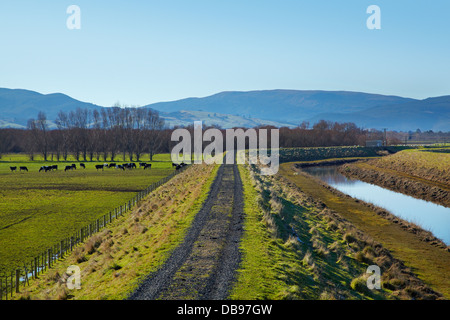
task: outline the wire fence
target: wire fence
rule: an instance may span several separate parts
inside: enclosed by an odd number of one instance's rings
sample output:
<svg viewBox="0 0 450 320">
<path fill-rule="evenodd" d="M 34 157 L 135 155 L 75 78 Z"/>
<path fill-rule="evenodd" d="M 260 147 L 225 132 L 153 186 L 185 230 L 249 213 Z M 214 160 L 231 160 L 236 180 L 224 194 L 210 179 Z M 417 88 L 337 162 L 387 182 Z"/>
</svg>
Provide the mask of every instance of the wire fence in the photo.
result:
<svg viewBox="0 0 450 320">
<path fill-rule="evenodd" d="M 73 250 L 78 244 L 82 243 L 89 237 L 98 232 L 116 219 L 132 209 L 136 204 L 150 193 L 173 178 L 176 175 L 185 170 L 189 166 L 183 166 L 157 182 L 153 183 L 145 189 L 137 193 L 134 197 L 124 204 L 118 207 L 80 229 L 71 236 L 64 239 L 46 250 L 42 252 L 30 261 L 24 262 L 22 267 L 14 269 L 0 275 L 0 300 L 6 300 L 13 297 L 15 293 L 19 293 L 20 286 L 24 286 L 29 285 L 29 279 L 35 279 L 41 274 L 47 271 L 58 260 L 62 258 Z"/>
</svg>

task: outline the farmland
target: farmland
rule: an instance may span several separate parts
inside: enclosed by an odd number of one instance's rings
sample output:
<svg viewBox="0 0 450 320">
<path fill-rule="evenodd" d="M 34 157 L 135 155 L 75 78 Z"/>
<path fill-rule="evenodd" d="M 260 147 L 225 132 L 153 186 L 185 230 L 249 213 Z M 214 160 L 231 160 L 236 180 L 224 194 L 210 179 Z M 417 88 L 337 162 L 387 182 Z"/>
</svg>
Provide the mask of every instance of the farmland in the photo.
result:
<svg viewBox="0 0 450 320">
<path fill-rule="evenodd" d="M 240 243 L 242 258 L 229 299 L 328 299 L 438 299 L 449 295 L 447 283 L 441 278 L 449 257 L 445 251 L 422 241 L 399 225 L 381 217 L 370 207 L 361 202 L 344 197 L 306 175 L 296 173 L 293 163 L 282 163 L 279 174 L 272 176 L 261 176 L 256 166 L 239 165 L 238 169 L 242 180 L 245 218 L 243 222 L 244 233 Z M 129 297 L 149 274 L 162 267 L 176 249 L 182 247 L 184 234 L 189 234 L 190 228 L 212 192 L 216 175 L 220 172 L 219 165 L 194 165 L 145 198 L 127 215 L 114 222 L 105 229 L 89 238 L 50 270 L 23 288 L 17 298 L 34 299 L 121 299 Z M 174 298 L 187 293 L 181 289 L 190 281 L 202 281 L 208 277 L 206 273 L 193 278 L 199 271 L 212 266 L 207 263 L 197 266 L 201 259 L 193 259 L 194 266 L 180 268 L 170 290 L 176 294 L 164 298 Z M 314 150 L 296 150 L 296 152 L 316 152 L 314 162 L 339 160 L 343 156 L 353 160 L 369 157 L 350 151 L 358 148 L 338 148 L 334 150 L 318 148 Z M 64 282 L 67 277 L 66 268 L 73 263 L 82 270 L 82 289 L 74 291 L 67 290 Z M 382 273 L 382 290 L 368 290 L 366 285 L 368 265 L 380 265 Z M 196 240 L 193 252 L 203 252 L 208 261 L 215 261 L 217 257 L 204 244 L 208 241 L 219 241 L 220 237 L 207 237 Z M 134 183 L 119 180 L 120 175 L 115 170 L 99 172 L 92 168 L 87 168 L 95 175 L 110 174 L 118 182 L 113 185 L 126 193 L 133 189 Z M 91 194 L 98 190 L 93 182 L 85 184 Z M 173 170 L 166 167 L 171 163 L 161 161 L 161 170 Z M 4 176 L 14 175 L 5 169 Z M 50 180 L 43 185 L 51 185 Z M 75 172 L 66 172 L 67 176 Z"/>
<path fill-rule="evenodd" d="M 166 154 L 155 157 L 150 170 L 139 168 L 125 171 L 114 169 L 95 170 L 95 165 L 100 163 L 86 162 L 86 169 L 81 169 L 78 162 L 57 162 L 29 161 L 22 155 L 5 155 L 0 163 L 0 244 L 0 270 L 6 270 L 16 266 L 21 266 L 23 262 L 31 259 L 38 253 L 56 243 L 92 221 L 126 202 L 133 197 L 136 193 L 173 172 L 170 160 L 170 156 Z M 48 172 L 39 172 L 39 167 L 56 163 L 60 170 Z M 26 166 L 29 172 L 11 172 L 10 166 Z M 77 170 L 64 171 L 64 167 L 73 163 L 77 164 Z"/>
</svg>

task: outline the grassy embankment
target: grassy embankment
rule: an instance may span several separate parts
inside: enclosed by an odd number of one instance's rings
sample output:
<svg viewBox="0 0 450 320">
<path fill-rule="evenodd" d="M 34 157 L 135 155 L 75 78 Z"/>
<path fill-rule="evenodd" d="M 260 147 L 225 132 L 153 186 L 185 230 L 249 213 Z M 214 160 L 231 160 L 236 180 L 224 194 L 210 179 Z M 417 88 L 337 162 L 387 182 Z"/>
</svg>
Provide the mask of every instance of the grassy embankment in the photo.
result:
<svg viewBox="0 0 450 320">
<path fill-rule="evenodd" d="M 283 176 L 261 176 L 240 166 L 245 195 L 245 234 L 242 242 L 243 260 L 236 284 L 231 297 L 236 299 L 384 299 L 436 298 L 440 296 L 425 288 L 421 282 L 397 261 L 377 242 L 359 230 L 332 210 L 324 209 L 322 204 L 314 199 Z M 372 264 L 381 265 L 383 286 L 382 290 L 369 290 L 367 286 L 367 267 Z"/>
<path fill-rule="evenodd" d="M 171 252 L 183 239 L 185 233 L 196 214 L 207 197 L 210 186 L 216 175 L 218 166 L 210 165 L 193 165 L 184 172 L 176 176 L 153 192 L 139 204 L 128 214 L 115 221 L 104 230 L 88 239 L 74 250 L 74 252 L 56 263 L 54 267 L 44 274 L 37 280 L 31 280 L 29 286 L 23 288 L 21 294 L 14 297 L 17 299 L 87 299 L 91 300 L 106 299 L 125 299 L 149 273 L 156 270 L 167 259 Z M 77 265 L 81 270 L 81 290 L 69 290 L 65 282 L 69 275 L 65 272 L 69 265 Z"/>
<path fill-rule="evenodd" d="M 155 156 L 151 170 L 140 168 L 125 171 L 114 169 L 96 170 L 95 165 L 100 163 L 86 161 L 86 169 L 81 169 L 78 162 L 44 162 L 39 159 L 35 161 L 27 161 L 26 155 L 3 155 L 0 165 L 0 270 L 9 270 L 15 266 L 22 267 L 24 262 L 29 262 L 38 254 L 74 233 L 89 223 L 130 200 L 135 194 L 173 172 L 169 154 Z M 59 171 L 39 172 L 40 166 L 58 164 Z M 26 166 L 29 172 L 11 172 L 10 166 Z M 65 164 L 77 164 L 77 170 L 64 172 Z"/>
<path fill-rule="evenodd" d="M 428 285 L 450 299 L 450 253 L 439 246 L 435 246 L 421 240 L 421 238 L 405 229 L 398 219 L 389 220 L 377 214 L 376 210 L 360 201 L 353 199 L 327 187 L 321 182 L 307 175 L 295 173 L 294 163 L 283 163 L 280 168 L 280 174 L 293 183 L 312 198 L 324 204 L 327 208 L 336 212 L 365 234 L 381 244 L 397 259 L 401 261 Z M 408 288 L 412 296 L 422 297 L 417 288 Z"/>
<path fill-rule="evenodd" d="M 356 177 L 361 180 L 371 183 L 377 184 L 389 189 L 407 194 L 411 196 L 440 204 L 450 208 L 450 148 L 423 148 L 414 150 L 405 150 L 390 156 L 359 163 L 350 164 L 343 167 L 342 172 L 343 174 Z"/>
</svg>

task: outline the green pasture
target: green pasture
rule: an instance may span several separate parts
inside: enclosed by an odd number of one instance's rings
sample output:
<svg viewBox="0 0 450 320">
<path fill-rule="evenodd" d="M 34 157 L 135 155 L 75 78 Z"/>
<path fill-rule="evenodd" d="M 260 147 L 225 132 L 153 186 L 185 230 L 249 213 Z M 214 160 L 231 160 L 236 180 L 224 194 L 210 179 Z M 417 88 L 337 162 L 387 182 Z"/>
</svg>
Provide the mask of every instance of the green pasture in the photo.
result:
<svg viewBox="0 0 450 320">
<path fill-rule="evenodd" d="M 0 272 L 18 266 L 31 260 L 38 254 L 67 237 L 72 235 L 81 228 L 118 207 L 134 197 L 136 193 L 173 172 L 169 153 L 155 156 L 151 169 L 138 168 L 125 171 L 113 168 L 101 170 L 96 170 L 94 166 L 105 162 L 84 162 L 87 169 L 81 169 L 78 162 L 29 161 L 26 155 L 14 155 L 4 155 L 0 161 Z M 58 164 L 58 170 L 49 172 L 39 172 L 40 166 Z M 9 166 L 24 166 L 28 167 L 28 172 L 12 172 Z M 76 164 L 77 170 L 64 171 L 65 165 Z M 120 161 L 115 163 L 124 163 Z"/>
</svg>

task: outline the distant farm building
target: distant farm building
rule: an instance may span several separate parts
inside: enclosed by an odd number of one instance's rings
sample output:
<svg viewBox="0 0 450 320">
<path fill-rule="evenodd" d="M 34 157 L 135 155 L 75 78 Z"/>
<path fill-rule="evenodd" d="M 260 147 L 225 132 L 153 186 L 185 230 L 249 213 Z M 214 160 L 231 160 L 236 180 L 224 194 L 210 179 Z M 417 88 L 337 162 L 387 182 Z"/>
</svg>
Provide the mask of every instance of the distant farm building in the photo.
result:
<svg viewBox="0 0 450 320">
<path fill-rule="evenodd" d="M 383 145 L 383 141 L 381 140 L 367 140 L 366 143 L 366 147 L 382 147 Z"/>
</svg>

